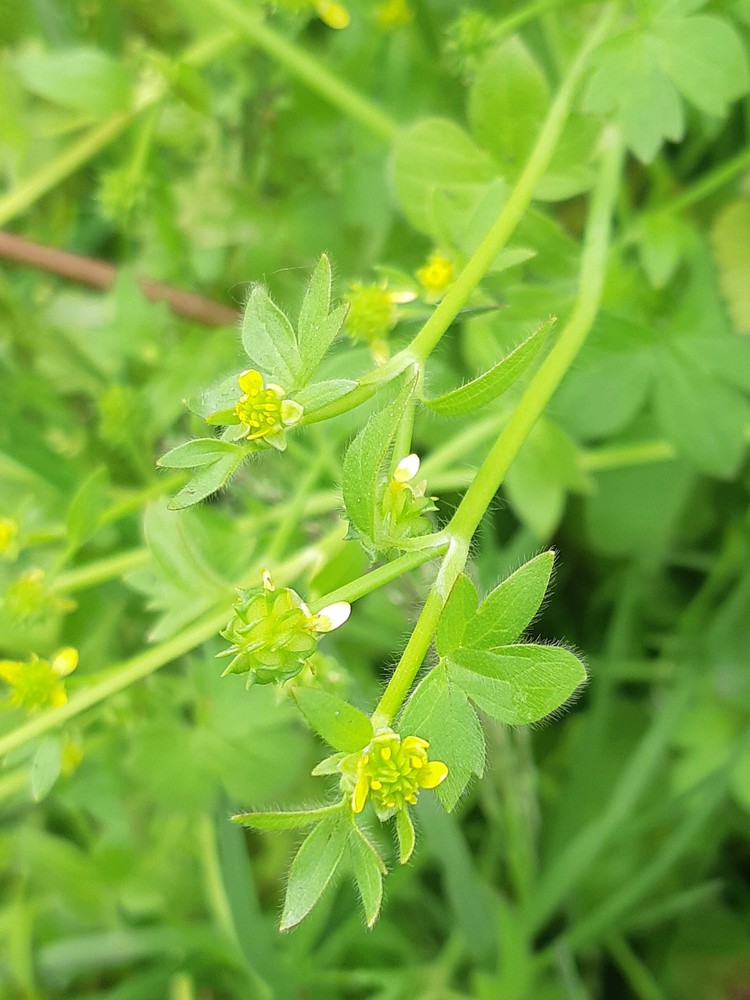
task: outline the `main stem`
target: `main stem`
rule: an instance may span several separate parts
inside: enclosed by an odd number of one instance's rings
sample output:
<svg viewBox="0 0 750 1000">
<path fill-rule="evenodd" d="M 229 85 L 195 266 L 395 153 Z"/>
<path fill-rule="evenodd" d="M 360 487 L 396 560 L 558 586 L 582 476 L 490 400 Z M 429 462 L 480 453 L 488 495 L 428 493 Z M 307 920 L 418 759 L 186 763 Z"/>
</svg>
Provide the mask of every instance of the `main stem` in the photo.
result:
<svg viewBox="0 0 750 1000">
<path fill-rule="evenodd" d="M 612 128 L 604 133 L 600 178 L 593 194 L 582 256 L 578 296 L 573 312 L 558 341 L 525 390 L 515 411 L 483 463 L 446 530 L 451 539 L 448 550 L 418 621 L 395 671 L 373 716 L 379 726 L 391 723 L 405 700 L 425 657 L 450 591 L 465 565 L 472 536 L 512 462 L 559 385 L 585 340 L 599 308 L 603 288 L 612 214 L 615 203 L 624 149 L 619 134 Z"/>
</svg>

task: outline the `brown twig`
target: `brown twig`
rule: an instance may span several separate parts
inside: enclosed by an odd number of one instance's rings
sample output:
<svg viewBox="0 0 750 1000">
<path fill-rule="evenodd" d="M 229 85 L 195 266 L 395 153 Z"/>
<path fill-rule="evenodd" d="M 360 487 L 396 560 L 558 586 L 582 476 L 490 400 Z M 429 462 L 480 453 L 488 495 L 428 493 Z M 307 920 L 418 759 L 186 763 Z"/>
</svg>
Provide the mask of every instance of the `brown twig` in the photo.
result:
<svg viewBox="0 0 750 1000">
<path fill-rule="evenodd" d="M 60 250 L 30 241 L 15 234 L 0 230 L 0 257 L 33 267 L 84 284 L 105 290 L 111 288 L 117 277 L 117 270 L 113 265 L 97 259 Z M 153 301 L 165 301 L 175 313 L 191 320 L 211 326 L 235 325 L 238 313 L 230 307 L 198 295 L 177 289 L 160 282 L 141 277 L 138 282 L 145 296 Z"/>
</svg>

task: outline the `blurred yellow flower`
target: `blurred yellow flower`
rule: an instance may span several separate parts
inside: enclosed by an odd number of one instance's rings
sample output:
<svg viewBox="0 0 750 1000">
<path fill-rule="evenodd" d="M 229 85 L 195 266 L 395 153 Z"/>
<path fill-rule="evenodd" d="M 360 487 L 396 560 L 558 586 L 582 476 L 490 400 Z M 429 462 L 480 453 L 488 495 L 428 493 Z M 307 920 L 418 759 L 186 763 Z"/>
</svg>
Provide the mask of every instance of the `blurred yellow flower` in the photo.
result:
<svg viewBox="0 0 750 1000">
<path fill-rule="evenodd" d="M 34 655 L 29 662 L 5 660 L 0 661 L 0 679 L 10 686 L 11 690 L 9 701 L 10 706 L 24 709 L 30 711 L 59 707 L 67 702 L 67 692 L 62 679 L 75 670 L 78 663 L 78 651 L 71 647 L 67 647 L 58 651 L 49 662 Z"/>
</svg>

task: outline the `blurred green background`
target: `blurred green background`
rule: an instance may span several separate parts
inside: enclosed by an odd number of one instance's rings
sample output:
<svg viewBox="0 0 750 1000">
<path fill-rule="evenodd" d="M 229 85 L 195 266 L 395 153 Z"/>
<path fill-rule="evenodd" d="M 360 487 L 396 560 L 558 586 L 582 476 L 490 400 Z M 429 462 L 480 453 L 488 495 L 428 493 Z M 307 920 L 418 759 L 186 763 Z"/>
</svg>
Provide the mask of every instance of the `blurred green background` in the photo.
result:
<svg viewBox="0 0 750 1000">
<path fill-rule="evenodd" d="M 15 705 L 6 665 L 0 718 L 0 997 L 207 1000 L 262 997 L 740 1000 L 750 995 L 750 530 L 746 449 L 750 427 L 750 190 L 747 1 L 624 3 L 612 41 L 591 65 L 554 177 L 483 288 L 494 310 L 459 322 L 431 362 L 429 386 L 437 392 L 485 369 L 550 313 L 566 318 L 574 295 L 596 132 L 608 120 L 624 129 L 630 150 L 602 310 L 589 343 L 521 453 L 477 537 L 471 572 L 483 592 L 545 545 L 560 551 L 555 591 L 536 631 L 579 649 L 591 668 L 589 690 L 564 716 L 529 731 L 488 724 L 488 772 L 450 815 L 422 797 L 416 858 L 390 874 L 382 920 L 366 932 L 352 887 L 340 884 L 300 928 L 283 937 L 275 930 L 294 836 L 245 834 L 227 821 L 236 808 L 305 802 L 320 793 L 309 773 L 322 751 L 277 693 L 219 679 L 217 628 L 193 626 L 232 601 L 232 584 L 255 566 L 286 559 L 336 526 L 341 451 L 356 426 L 339 418 L 293 442 L 284 458 L 264 456 L 211 503 L 176 514 L 165 503 L 185 477 L 156 471 L 156 457 L 204 428 L 183 402 L 242 365 L 233 315 L 258 279 L 294 314 L 317 255 L 330 253 L 340 296 L 354 283 L 410 283 L 435 249 L 460 265 L 490 211 L 517 176 L 561 77 L 599 4 L 452 2 L 432 0 L 348 3 L 349 26 L 331 27 L 344 15 L 330 4 L 292 3 L 264 9 L 242 1 L 6 0 L 0 10 L 0 480 L 0 659 L 9 664 L 75 647 L 81 662 L 65 684 L 76 709 L 62 727 L 44 728 L 44 712 Z M 318 668 L 356 702 L 370 707 L 405 640 L 430 578 L 425 568 L 362 601 L 348 626 L 329 640 Z M 449 423 L 423 418 L 415 432 L 442 518 L 453 508 L 503 415 L 502 411 Z M 363 571 L 367 560 L 352 542 L 304 574 L 305 592 L 320 595 Z M 354 377 L 371 365 L 367 343 L 346 342 L 327 363 L 332 377 Z M 142 294 L 142 277 L 201 297 L 189 318 Z M 390 340 L 403 344 L 431 304 L 422 289 L 422 306 L 404 310 Z M 407 125 L 438 116 L 449 161 Z M 471 452 L 440 451 L 480 420 L 488 427 Z M 509 58 L 523 64 L 515 91 L 493 93 Z M 508 111 L 499 134 L 483 109 L 489 91 Z M 324 68 L 361 102 L 348 112 Z M 322 469 L 308 496 L 298 492 L 315 459 Z M 116 267 L 113 279 L 85 257 Z"/>
</svg>

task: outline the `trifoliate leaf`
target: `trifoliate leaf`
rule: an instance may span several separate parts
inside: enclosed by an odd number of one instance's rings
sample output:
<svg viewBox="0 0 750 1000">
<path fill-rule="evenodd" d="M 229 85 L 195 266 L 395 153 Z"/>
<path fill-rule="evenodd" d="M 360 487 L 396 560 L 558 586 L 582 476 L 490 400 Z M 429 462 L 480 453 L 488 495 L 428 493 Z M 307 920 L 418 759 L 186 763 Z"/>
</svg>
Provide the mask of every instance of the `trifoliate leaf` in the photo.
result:
<svg viewBox="0 0 750 1000">
<path fill-rule="evenodd" d="M 462 645 L 476 649 L 495 650 L 514 642 L 529 625 L 539 610 L 548 587 L 554 563 L 555 553 L 550 550 L 537 556 L 519 568 L 486 597 L 475 614 L 466 625 Z"/>
<path fill-rule="evenodd" d="M 332 275 L 330 261 L 324 253 L 318 263 L 311 278 L 302 303 L 298 324 L 298 342 L 305 382 L 311 377 L 319 365 L 343 324 L 348 306 L 343 305 L 330 312 Z"/>
<path fill-rule="evenodd" d="M 473 774 L 482 775 L 484 767 L 484 738 L 479 721 L 461 688 L 451 682 L 445 664 L 441 663 L 427 674 L 412 694 L 401 716 L 398 728 L 401 733 L 421 736 L 430 743 L 430 758 L 444 762 L 448 768 L 447 778 L 436 788 L 437 797 L 448 811 L 453 809 Z"/>
<path fill-rule="evenodd" d="M 473 583 L 467 575 L 461 574 L 454 584 L 439 621 L 435 639 L 435 645 L 439 656 L 443 657 L 461 645 L 467 623 L 476 612 L 479 602 L 477 591 Z"/>
<path fill-rule="evenodd" d="M 509 725 L 529 724 L 540 720 L 562 706 L 587 679 L 586 669 L 581 661 L 570 651 L 560 646 L 525 644 L 503 647 L 493 652 L 483 650 L 463 648 L 454 652 L 448 660 L 448 675 L 481 709 L 496 720 Z"/>
</svg>

